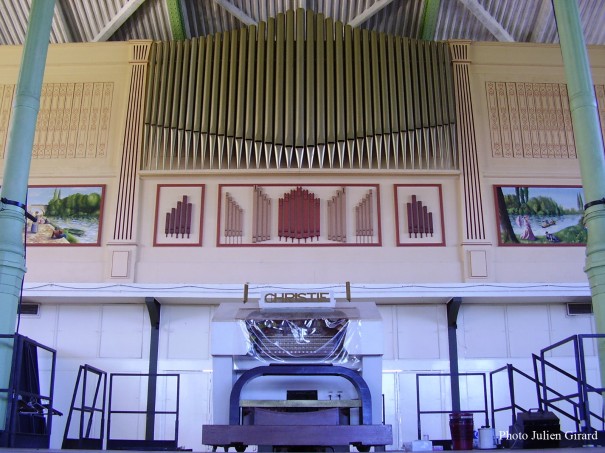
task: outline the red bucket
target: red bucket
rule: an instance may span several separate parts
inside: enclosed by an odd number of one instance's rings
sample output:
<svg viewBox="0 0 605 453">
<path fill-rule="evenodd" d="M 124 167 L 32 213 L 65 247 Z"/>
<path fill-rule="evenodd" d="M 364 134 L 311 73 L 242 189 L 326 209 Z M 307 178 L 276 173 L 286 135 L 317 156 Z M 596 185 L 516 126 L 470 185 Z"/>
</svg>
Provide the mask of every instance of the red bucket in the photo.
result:
<svg viewBox="0 0 605 453">
<path fill-rule="evenodd" d="M 473 444 L 474 431 L 473 420 L 473 413 L 462 413 L 450 413 L 450 421 L 449 421 L 452 440 L 452 450 L 473 450 Z"/>
</svg>

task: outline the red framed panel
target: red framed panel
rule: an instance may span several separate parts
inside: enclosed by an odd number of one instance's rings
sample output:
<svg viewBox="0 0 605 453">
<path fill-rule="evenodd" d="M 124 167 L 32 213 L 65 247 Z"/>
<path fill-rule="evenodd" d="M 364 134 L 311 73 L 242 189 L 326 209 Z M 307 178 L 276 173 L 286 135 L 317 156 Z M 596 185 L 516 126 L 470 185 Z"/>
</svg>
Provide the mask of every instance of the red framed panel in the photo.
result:
<svg viewBox="0 0 605 453">
<path fill-rule="evenodd" d="M 161 184 L 157 185 L 154 232 L 154 246 L 200 246 L 202 243 L 205 185 L 201 184 L 182 185 L 178 184 Z"/>
<path fill-rule="evenodd" d="M 438 184 L 394 184 L 394 191 L 395 215 L 397 246 L 446 246 L 443 209 L 442 186 Z"/>
<path fill-rule="evenodd" d="M 381 246 L 380 198 L 379 185 L 373 184 L 220 184 L 218 192 L 217 247 L 270 246 Z"/>
</svg>

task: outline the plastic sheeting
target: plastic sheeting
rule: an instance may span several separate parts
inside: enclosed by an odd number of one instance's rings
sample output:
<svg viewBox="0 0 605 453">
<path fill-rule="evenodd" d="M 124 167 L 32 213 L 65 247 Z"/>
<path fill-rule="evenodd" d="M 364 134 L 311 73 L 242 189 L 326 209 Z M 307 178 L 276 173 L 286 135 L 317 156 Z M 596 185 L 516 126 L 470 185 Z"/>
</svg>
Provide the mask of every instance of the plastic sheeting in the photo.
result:
<svg viewBox="0 0 605 453">
<path fill-rule="evenodd" d="M 349 335 L 357 329 L 351 328 L 356 322 L 353 315 L 337 309 L 336 310 L 298 311 L 276 311 L 256 310 L 247 314 L 246 318 L 239 320 L 246 334 L 249 347 L 248 355 L 260 361 L 267 362 L 304 362 L 342 364 L 356 362 L 356 358 L 350 354 L 347 346 L 355 335 Z"/>
</svg>

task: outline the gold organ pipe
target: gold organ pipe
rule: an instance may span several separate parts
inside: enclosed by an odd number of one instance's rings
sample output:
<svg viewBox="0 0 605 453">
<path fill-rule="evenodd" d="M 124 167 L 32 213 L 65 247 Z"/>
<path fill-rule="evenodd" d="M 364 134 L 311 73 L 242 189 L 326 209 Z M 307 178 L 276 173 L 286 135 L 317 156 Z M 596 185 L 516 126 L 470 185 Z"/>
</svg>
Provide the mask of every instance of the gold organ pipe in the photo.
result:
<svg viewBox="0 0 605 453">
<path fill-rule="evenodd" d="M 378 33 L 373 31 L 370 34 L 371 64 L 371 70 L 372 96 L 373 106 L 374 134 L 383 134 L 382 113 L 382 103 L 380 85 L 381 84 L 380 77 L 380 58 L 378 40 Z"/>
<path fill-rule="evenodd" d="M 232 97 L 229 92 L 230 85 L 230 81 L 229 60 L 231 52 L 232 32 L 224 32 L 223 36 L 222 53 L 220 61 L 220 79 L 219 88 L 217 133 L 220 137 L 226 135 L 227 119 L 228 113 L 230 109 L 229 107 Z"/>
<path fill-rule="evenodd" d="M 395 37 L 391 36 L 387 36 L 387 61 L 388 65 L 389 95 L 390 108 L 391 130 L 394 132 L 400 132 L 402 128 L 399 121 L 398 102 L 399 98 L 398 94 L 399 92 L 397 84 L 398 79 L 397 78 L 397 60 L 395 56 Z"/>
<path fill-rule="evenodd" d="M 265 107 L 265 119 L 264 142 L 272 144 L 274 137 L 274 117 L 275 73 L 276 65 L 274 64 L 275 58 L 275 44 L 276 26 L 274 18 L 268 18 L 267 23 L 266 50 L 266 62 Z"/>
<path fill-rule="evenodd" d="M 354 93 L 355 130 L 357 139 L 365 137 L 364 118 L 363 74 L 362 67 L 363 63 L 361 37 L 361 29 L 355 28 L 353 31 L 353 42 L 354 78 L 354 89 L 348 93 Z M 361 150 L 357 149 L 359 153 Z"/>
<path fill-rule="evenodd" d="M 442 108 L 444 97 L 441 92 L 441 87 L 442 73 L 439 56 L 439 44 L 432 42 L 431 47 L 432 51 L 431 56 L 433 71 L 433 87 L 435 99 L 435 125 L 438 126 L 443 124 Z"/>
<path fill-rule="evenodd" d="M 445 48 L 443 52 L 444 62 L 443 66 L 445 69 L 446 76 L 445 78 L 446 82 L 447 100 L 447 118 L 445 118 L 445 122 L 449 124 L 454 123 L 456 116 L 456 105 L 454 95 L 454 77 L 452 73 L 452 58 L 449 51 L 449 48 Z M 445 47 L 447 44 L 442 45 Z"/>
<path fill-rule="evenodd" d="M 257 26 L 250 25 L 247 30 L 247 42 L 241 41 L 240 45 L 242 49 L 247 47 L 244 59 L 240 58 L 240 66 L 243 65 L 240 69 L 240 73 L 246 73 L 245 79 L 246 83 L 240 87 L 243 91 L 238 90 L 238 97 L 245 99 L 245 119 L 244 138 L 250 140 L 254 139 L 255 117 L 255 105 L 258 99 L 264 99 L 255 92 L 256 54 L 257 46 L 256 42 L 257 30 Z M 240 56 L 244 53 L 240 50 Z M 244 70 L 247 63 L 247 71 Z"/>
<path fill-rule="evenodd" d="M 223 151 L 226 151 L 227 167 L 231 168 L 231 158 L 233 154 L 233 138 L 235 133 L 237 107 L 237 94 L 238 71 L 239 41 L 239 30 L 233 30 L 228 34 L 230 37 L 229 55 L 226 66 L 223 60 L 223 69 L 227 70 L 229 75 L 227 87 L 227 99 L 222 104 L 226 106 L 225 119 L 225 127 L 226 149 L 219 143 L 220 161 L 222 161 Z M 228 73 L 225 71 L 223 77 Z M 236 162 L 239 164 L 239 158 Z"/>
<path fill-rule="evenodd" d="M 193 131 L 193 120 L 197 105 L 197 86 L 198 78 L 203 74 L 198 71 L 197 58 L 198 60 L 198 38 L 191 39 L 191 50 L 190 48 L 191 61 L 189 67 L 188 87 L 187 92 L 188 104 L 187 113 L 185 121 L 185 129 L 189 131 Z"/>
<path fill-rule="evenodd" d="M 294 145 L 297 147 L 303 147 L 305 143 L 305 52 L 305 9 L 299 8 L 296 13 L 296 17 L 295 64 L 295 86 L 294 107 Z"/>
<path fill-rule="evenodd" d="M 192 164 L 194 168 L 197 166 L 198 151 L 202 137 L 200 131 L 202 111 L 206 102 L 202 95 L 204 89 L 205 73 L 206 37 L 197 38 L 197 67 L 195 70 L 197 75 L 195 89 L 195 98 L 193 122 L 193 157 Z M 203 152 L 205 152 L 205 146 L 202 146 Z M 202 153 L 199 153 L 201 158 Z"/>
<path fill-rule="evenodd" d="M 354 80 L 355 74 L 354 70 L 353 45 L 353 28 L 348 25 L 344 27 L 344 51 L 345 61 L 344 72 L 345 76 L 344 93 L 346 120 L 346 139 L 353 139 L 356 137 L 355 130 L 356 121 L 355 110 L 355 100 L 356 96 L 354 84 Z"/>
<path fill-rule="evenodd" d="M 217 134 L 220 91 L 221 78 L 220 65 L 221 60 L 222 38 L 223 37 L 221 33 L 217 33 L 214 40 L 212 64 L 212 82 L 209 94 L 209 109 L 210 119 L 208 131 L 209 134 Z"/>
<path fill-rule="evenodd" d="M 324 145 L 327 143 L 325 120 L 326 103 L 325 94 L 326 87 L 325 80 L 325 22 L 323 14 L 316 15 L 316 108 L 315 112 L 316 116 L 316 130 L 317 144 Z"/>
<path fill-rule="evenodd" d="M 165 95 L 165 102 L 163 111 L 162 125 L 163 129 L 162 140 L 160 148 L 161 152 L 161 164 L 157 164 L 163 169 L 165 168 L 167 151 L 170 147 L 171 134 L 169 129 L 171 125 L 172 113 L 172 104 L 174 85 L 174 72 L 176 56 L 175 47 L 175 42 L 172 40 L 169 44 L 169 49 L 167 57 L 168 63 L 166 69 L 167 73 L 167 77 Z"/>
<path fill-rule="evenodd" d="M 278 13 L 276 20 L 276 38 L 275 61 L 275 87 L 274 123 L 274 145 L 284 145 L 284 80 L 285 48 L 285 17 L 283 13 Z"/>
<path fill-rule="evenodd" d="M 425 51 L 425 55 L 427 87 L 428 103 L 429 126 L 434 127 L 437 125 L 436 120 L 436 114 L 435 103 L 436 99 L 435 92 L 435 68 L 433 60 L 434 51 L 433 43 L 427 41 L 424 43 Z"/>
<path fill-rule="evenodd" d="M 387 42 L 385 33 L 380 33 L 379 38 L 379 55 L 380 59 L 379 74 L 380 76 L 379 81 L 381 90 L 382 120 L 383 133 L 388 134 L 392 133 L 391 124 L 389 89 L 388 67 Z"/>
<path fill-rule="evenodd" d="M 309 10 L 306 19 L 306 71 L 305 75 L 306 81 L 306 86 L 305 90 L 306 98 L 305 141 L 307 146 L 311 146 L 317 144 L 315 123 L 316 119 L 315 112 L 315 93 L 317 86 L 315 79 L 316 76 L 315 71 L 315 51 L 317 39 L 316 35 L 315 18 L 315 14 Z"/>
<path fill-rule="evenodd" d="M 432 102 L 434 101 L 432 87 L 432 65 L 430 53 L 430 42 L 424 40 L 421 45 L 421 51 L 423 55 L 424 64 L 421 69 L 421 74 L 424 81 L 424 87 L 425 95 L 424 93 L 425 105 L 424 109 L 425 113 L 425 121 L 423 125 L 425 129 L 433 126 L 434 111 L 432 107 Z"/>
<path fill-rule="evenodd" d="M 246 93 L 247 94 L 248 89 L 246 91 L 247 73 L 245 69 L 254 66 L 247 61 L 248 41 L 248 29 L 242 28 L 239 32 L 239 53 L 237 59 L 237 63 L 238 69 L 236 74 L 237 80 L 235 107 L 235 120 L 234 137 L 240 139 L 244 137 L 244 124 L 248 106 Z M 236 61 L 232 60 L 230 64 L 235 65 Z"/>
<path fill-rule="evenodd" d="M 346 138 L 346 121 L 345 112 L 346 108 L 345 99 L 345 89 L 344 72 L 345 68 L 344 59 L 344 36 L 343 23 L 339 21 L 334 23 L 334 38 L 335 48 L 334 46 L 335 56 L 334 66 L 335 74 L 336 96 L 336 104 L 335 108 L 336 118 L 336 137 L 337 141 L 344 141 Z"/>
<path fill-rule="evenodd" d="M 177 66 L 177 70 L 181 71 L 183 79 L 181 83 L 180 94 L 180 101 L 178 113 L 178 128 L 181 130 L 185 130 L 185 124 L 187 109 L 192 107 L 189 103 L 190 96 L 188 91 L 189 87 L 189 68 L 191 60 L 191 42 L 188 40 L 184 40 L 182 47 L 182 66 Z"/>
<path fill-rule="evenodd" d="M 335 94 L 334 45 L 334 24 L 332 18 L 327 18 L 325 21 L 326 31 L 326 81 L 325 85 L 326 105 L 326 112 L 325 116 L 326 126 L 326 141 L 329 143 L 336 143 L 335 114 Z"/>
<path fill-rule="evenodd" d="M 181 89 L 180 90 L 182 79 L 180 76 L 183 59 L 183 41 L 175 41 L 176 53 L 176 57 L 173 63 L 171 70 L 174 75 L 173 82 L 172 99 L 172 103 L 169 126 L 173 129 L 178 128 L 178 124 Z"/>
<path fill-rule="evenodd" d="M 402 55 L 404 72 L 405 94 L 406 129 L 408 131 L 413 130 L 415 125 L 414 116 L 413 89 L 413 85 L 411 73 L 411 63 L 410 40 L 407 38 L 401 38 L 401 51 Z"/>
<path fill-rule="evenodd" d="M 164 64 L 163 71 L 164 73 L 162 78 L 163 84 L 163 103 L 160 107 L 159 115 L 163 115 L 160 124 L 164 127 L 169 127 L 169 123 L 171 108 L 170 110 L 171 102 L 171 96 L 173 85 L 174 74 L 173 70 L 174 66 L 173 62 L 175 54 L 173 51 L 174 47 L 174 41 L 166 43 L 167 49 L 163 63 Z"/>
<path fill-rule="evenodd" d="M 372 94 L 371 69 L 370 36 L 368 30 L 364 29 L 362 32 L 362 44 L 363 66 L 363 82 L 364 88 L 363 92 L 364 102 L 365 131 L 365 135 L 368 136 L 374 135 L 375 132 L 373 124 L 372 111 L 373 113 Z"/>
<path fill-rule="evenodd" d="M 266 22 L 259 22 L 255 42 L 257 47 L 256 56 L 256 83 L 254 91 L 255 96 L 255 108 L 254 115 L 255 121 L 254 140 L 260 142 L 263 140 L 263 133 L 265 110 L 265 86 L 266 62 L 265 58 L 266 52 L 266 41 L 265 37 L 266 29 Z M 251 33 L 250 40 L 250 46 L 254 41 L 254 37 Z"/>
<path fill-rule="evenodd" d="M 421 120 L 420 127 L 425 128 L 429 126 L 428 113 L 428 106 L 426 76 L 425 55 L 424 51 L 425 43 L 420 40 L 417 50 L 418 63 L 416 73 L 419 82 L 420 108 Z"/>
<path fill-rule="evenodd" d="M 420 109 L 421 109 L 419 93 L 420 85 L 417 68 L 419 64 L 417 54 L 417 44 L 409 42 L 409 48 L 410 70 L 412 87 L 410 99 L 413 101 L 413 129 L 417 129 L 421 127 L 421 116 Z"/>
<path fill-rule="evenodd" d="M 185 131 L 185 126 L 187 111 L 187 109 L 192 107 L 188 101 L 190 98 L 188 94 L 189 80 L 189 69 L 191 58 L 190 52 L 191 50 L 191 40 L 184 40 L 182 43 L 182 64 L 177 67 L 177 71 L 180 71 L 182 75 L 182 79 L 180 87 L 180 102 L 177 111 L 178 111 L 177 134 L 177 168 L 181 168 L 181 159 L 183 152 L 183 145 L 186 145 L 188 135 Z"/>
<path fill-rule="evenodd" d="M 406 104 L 406 86 L 404 74 L 404 66 L 402 52 L 402 37 L 394 37 L 394 61 L 396 74 L 397 96 L 397 103 L 399 115 L 399 131 L 407 131 Z"/>
<path fill-rule="evenodd" d="M 200 47 L 204 49 L 204 55 L 200 54 L 200 58 L 199 63 L 204 65 L 203 68 L 204 73 L 203 82 L 203 97 L 201 97 L 199 124 L 199 129 L 201 133 L 208 133 L 209 131 L 211 101 L 211 97 L 213 81 L 213 76 L 212 72 L 213 68 L 214 52 L 214 40 L 212 36 L 205 37 L 205 42 L 201 43 Z"/>
<path fill-rule="evenodd" d="M 296 94 L 295 89 L 296 62 L 295 55 L 295 13 L 293 9 L 286 12 L 286 21 L 285 34 L 286 38 L 285 63 L 285 96 L 284 100 L 285 106 L 284 123 L 284 145 L 289 146 L 294 146 L 294 133 L 295 105 L 299 101 L 295 98 Z"/>
</svg>

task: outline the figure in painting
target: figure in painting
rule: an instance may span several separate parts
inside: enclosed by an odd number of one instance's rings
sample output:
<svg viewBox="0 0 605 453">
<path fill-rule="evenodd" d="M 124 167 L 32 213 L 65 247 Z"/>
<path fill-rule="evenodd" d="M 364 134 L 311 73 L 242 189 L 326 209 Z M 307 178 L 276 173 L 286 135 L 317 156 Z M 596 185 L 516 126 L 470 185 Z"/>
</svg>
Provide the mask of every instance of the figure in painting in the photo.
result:
<svg viewBox="0 0 605 453">
<path fill-rule="evenodd" d="M 31 228 L 30 230 L 32 234 L 34 234 L 38 233 L 39 211 L 35 211 L 35 215 L 34 216 L 35 220 L 31 222 Z"/>
<path fill-rule="evenodd" d="M 546 239 L 550 242 L 556 243 L 561 241 L 558 237 L 546 231 L 545 235 Z"/>
<path fill-rule="evenodd" d="M 525 215 L 523 218 L 523 223 L 524 221 L 525 228 L 521 236 L 521 239 L 526 240 L 533 241 L 537 240 L 535 236 L 531 227 L 530 222 L 529 216 Z"/>
</svg>

